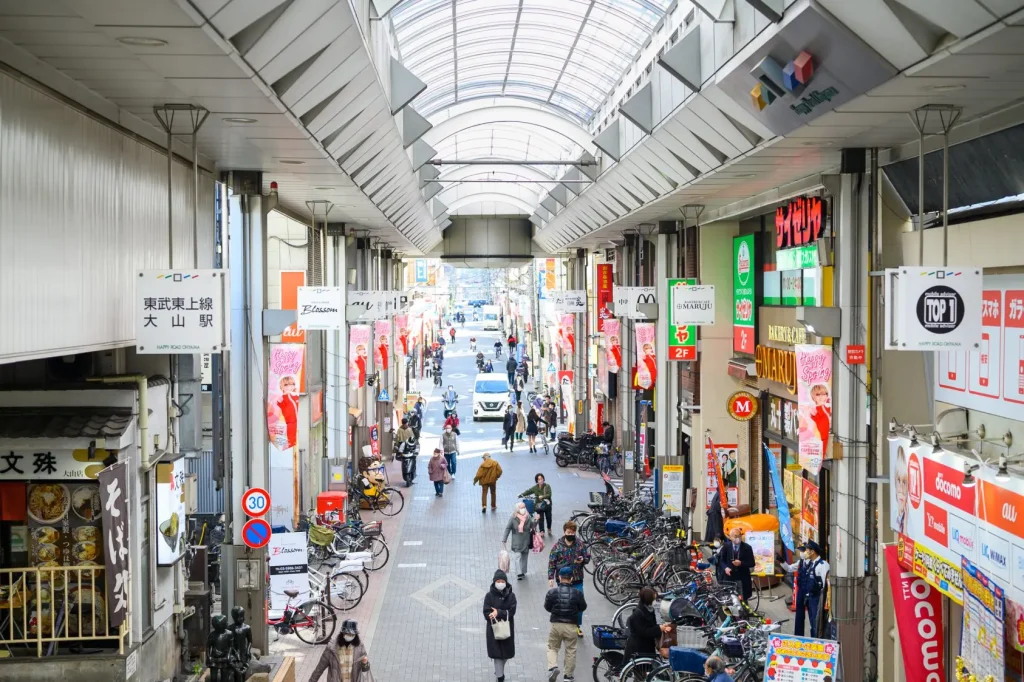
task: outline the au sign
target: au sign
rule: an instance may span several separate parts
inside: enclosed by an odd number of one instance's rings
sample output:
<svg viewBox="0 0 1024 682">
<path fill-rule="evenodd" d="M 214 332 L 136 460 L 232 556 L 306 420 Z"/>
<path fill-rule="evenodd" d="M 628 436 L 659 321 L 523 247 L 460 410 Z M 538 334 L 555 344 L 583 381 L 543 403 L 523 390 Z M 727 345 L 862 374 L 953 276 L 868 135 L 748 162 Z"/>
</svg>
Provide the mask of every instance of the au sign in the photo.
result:
<svg viewBox="0 0 1024 682">
<path fill-rule="evenodd" d="M 787 206 L 777 208 L 775 216 L 776 244 L 777 248 L 787 248 L 810 244 L 823 236 L 826 224 L 825 217 L 825 204 L 821 198 L 815 197 L 802 197 L 793 201 Z"/>
</svg>

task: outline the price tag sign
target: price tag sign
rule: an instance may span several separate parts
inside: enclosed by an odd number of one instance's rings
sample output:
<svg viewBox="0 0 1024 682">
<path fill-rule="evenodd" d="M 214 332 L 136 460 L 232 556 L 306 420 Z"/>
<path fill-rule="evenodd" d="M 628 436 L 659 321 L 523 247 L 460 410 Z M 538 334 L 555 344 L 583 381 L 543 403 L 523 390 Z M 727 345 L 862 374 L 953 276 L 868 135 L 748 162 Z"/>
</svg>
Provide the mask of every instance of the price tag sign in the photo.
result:
<svg viewBox="0 0 1024 682">
<path fill-rule="evenodd" d="M 251 488 L 245 492 L 242 498 L 242 504 L 243 510 L 248 516 L 255 517 L 262 516 L 268 512 L 270 508 L 270 495 L 265 489 L 259 488 Z"/>
</svg>

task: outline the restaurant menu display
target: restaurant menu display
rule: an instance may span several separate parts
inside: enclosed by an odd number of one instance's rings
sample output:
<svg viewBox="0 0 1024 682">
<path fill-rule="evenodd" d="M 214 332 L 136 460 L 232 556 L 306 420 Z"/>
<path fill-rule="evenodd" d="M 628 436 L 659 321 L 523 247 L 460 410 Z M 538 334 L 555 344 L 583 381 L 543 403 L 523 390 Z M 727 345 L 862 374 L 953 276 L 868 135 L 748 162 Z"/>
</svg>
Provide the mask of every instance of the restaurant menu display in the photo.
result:
<svg viewBox="0 0 1024 682">
<path fill-rule="evenodd" d="M 780 634 L 776 633 L 770 638 L 766 664 L 764 682 L 830 682 L 837 679 L 840 646 L 839 642 Z"/>
<path fill-rule="evenodd" d="M 964 592 L 963 626 L 961 638 L 961 655 L 969 672 L 981 680 L 989 676 L 997 680 L 1004 680 L 1004 593 L 1002 588 L 965 557 L 962 561 Z"/>
<path fill-rule="evenodd" d="M 99 486 L 94 482 L 77 484 L 51 483 L 35 483 L 28 486 L 27 495 L 30 565 L 36 567 L 79 566 L 103 566 L 103 551 L 100 524 L 102 506 L 100 501 Z"/>
</svg>

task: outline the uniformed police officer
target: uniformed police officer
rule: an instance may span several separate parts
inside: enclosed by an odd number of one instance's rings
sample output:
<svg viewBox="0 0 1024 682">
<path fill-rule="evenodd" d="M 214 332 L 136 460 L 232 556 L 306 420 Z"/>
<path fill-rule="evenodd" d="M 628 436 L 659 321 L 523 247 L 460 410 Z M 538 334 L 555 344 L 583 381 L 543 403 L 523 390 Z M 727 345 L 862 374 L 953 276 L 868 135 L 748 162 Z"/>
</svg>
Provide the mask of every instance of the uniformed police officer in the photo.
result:
<svg viewBox="0 0 1024 682">
<path fill-rule="evenodd" d="M 795 564 L 782 564 L 787 572 L 796 573 L 796 618 L 794 635 L 803 637 L 805 630 L 805 614 L 809 625 L 810 637 L 815 637 L 817 617 L 828 581 L 829 565 L 821 556 L 821 547 L 814 541 L 808 541 L 797 548 L 801 553 L 801 560 Z"/>
</svg>

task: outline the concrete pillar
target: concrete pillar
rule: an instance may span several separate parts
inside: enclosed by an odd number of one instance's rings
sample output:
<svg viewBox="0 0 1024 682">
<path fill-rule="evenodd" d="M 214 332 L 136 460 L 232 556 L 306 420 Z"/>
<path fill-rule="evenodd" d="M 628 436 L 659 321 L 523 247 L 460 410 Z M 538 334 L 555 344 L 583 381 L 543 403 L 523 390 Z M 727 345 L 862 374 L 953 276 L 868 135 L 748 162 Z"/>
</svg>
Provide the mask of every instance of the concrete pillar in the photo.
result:
<svg viewBox="0 0 1024 682">
<path fill-rule="evenodd" d="M 327 356 L 327 383 L 325 412 L 327 435 L 327 450 L 326 454 L 328 458 L 346 460 L 349 455 L 347 432 L 348 426 L 349 392 L 348 367 L 348 325 L 344 322 L 339 330 L 326 333 Z M 342 307 L 343 315 L 348 303 L 348 250 L 346 242 L 349 236 L 331 236 L 326 266 L 326 273 L 328 285 L 339 287 L 342 293 Z M 323 487 L 326 491 L 328 478 L 324 477 Z"/>
<path fill-rule="evenodd" d="M 668 357 L 668 346 L 671 316 L 668 306 L 668 293 L 667 280 L 676 276 L 676 250 L 675 245 L 677 228 L 675 221 L 663 221 L 658 225 L 655 273 L 655 283 L 658 306 L 658 316 L 656 331 L 656 348 L 657 380 L 655 388 L 654 414 L 655 441 L 656 445 L 652 467 L 657 468 L 659 474 L 666 463 L 675 463 L 677 438 L 676 431 L 678 421 L 676 407 L 678 400 L 678 372 Z"/>
<path fill-rule="evenodd" d="M 575 403 L 573 407 L 576 421 L 576 434 L 586 433 L 590 422 L 590 405 L 587 397 L 589 380 L 588 375 L 589 370 L 588 357 L 589 350 L 588 327 L 588 312 L 575 314 L 575 332 L 576 345 L 574 362 L 575 382 Z M 573 266 L 572 272 L 571 289 L 587 291 L 587 253 L 585 249 L 577 249 L 571 262 Z"/>
<path fill-rule="evenodd" d="M 634 455 L 634 468 L 626 468 L 624 475 L 623 488 L 625 492 L 632 492 L 636 486 L 635 467 L 639 465 L 639 450 L 637 441 L 635 404 L 631 378 L 635 355 L 635 338 L 631 320 L 621 315 L 621 311 L 616 311 L 616 315 L 621 323 L 621 337 L 622 365 L 617 376 L 617 426 L 620 436 L 621 447 L 623 451 L 632 451 Z M 617 250 L 616 263 L 621 265 L 615 273 L 616 284 L 623 286 L 638 286 L 637 253 L 640 236 L 633 234 L 626 234 L 624 245 Z"/>
</svg>

